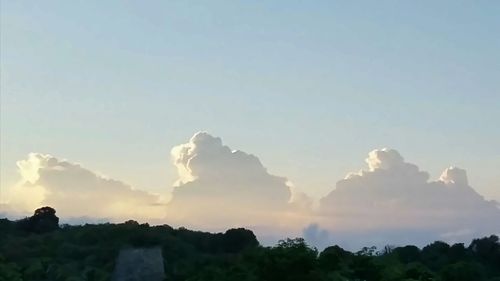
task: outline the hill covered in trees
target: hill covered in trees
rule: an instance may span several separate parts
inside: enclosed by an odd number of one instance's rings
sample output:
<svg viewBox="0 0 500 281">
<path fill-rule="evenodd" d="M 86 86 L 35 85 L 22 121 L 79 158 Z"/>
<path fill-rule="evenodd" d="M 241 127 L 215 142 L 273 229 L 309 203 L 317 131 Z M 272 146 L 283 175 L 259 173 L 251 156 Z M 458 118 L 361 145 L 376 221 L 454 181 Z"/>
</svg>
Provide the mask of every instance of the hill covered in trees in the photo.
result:
<svg viewBox="0 0 500 281">
<path fill-rule="evenodd" d="M 161 246 L 167 280 L 212 281 L 243 281 L 295 281 L 339 281 L 348 280 L 391 281 L 429 280 L 444 281 L 500 281 L 500 243 L 497 235 L 473 240 L 469 245 L 459 244 L 450 245 L 439 241 L 432 243 L 421 249 L 415 246 L 388 247 L 378 250 L 374 247 L 364 248 L 357 252 L 350 252 L 338 246 L 329 246 L 321 252 L 309 246 L 300 238 L 282 240 L 273 247 L 261 247 L 252 231 L 241 228 L 228 230 L 224 233 L 211 233 L 188 230 L 184 228 L 175 229 L 167 225 L 155 226 L 129 221 L 119 224 L 60 225 L 54 209 L 46 207 L 36 210 L 33 216 L 17 221 L 0 218 L 0 281 L 41 280 L 66 281 L 91 281 L 110 280 L 116 258 L 120 250 L 125 248 Z"/>
</svg>

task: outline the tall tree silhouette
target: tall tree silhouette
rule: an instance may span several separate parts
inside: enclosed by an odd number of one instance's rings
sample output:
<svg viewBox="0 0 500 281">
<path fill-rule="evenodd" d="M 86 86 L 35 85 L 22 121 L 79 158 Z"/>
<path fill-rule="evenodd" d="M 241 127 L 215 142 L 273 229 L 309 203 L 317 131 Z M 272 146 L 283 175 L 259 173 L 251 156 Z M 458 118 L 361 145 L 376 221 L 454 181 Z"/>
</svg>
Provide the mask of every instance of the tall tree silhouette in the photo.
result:
<svg viewBox="0 0 500 281">
<path fill-rule="evenodd" d="M 35 212 L 33 216 L 23 219 L 18 222 L 19 227 L 24 230 L 29 232 L 42 233 L 49 232 L 55 230 L 59 228 L 59 219 L 56 215 L 56 210 L 50 207 L 46 206 L 35 210 Z"/>
</svg>

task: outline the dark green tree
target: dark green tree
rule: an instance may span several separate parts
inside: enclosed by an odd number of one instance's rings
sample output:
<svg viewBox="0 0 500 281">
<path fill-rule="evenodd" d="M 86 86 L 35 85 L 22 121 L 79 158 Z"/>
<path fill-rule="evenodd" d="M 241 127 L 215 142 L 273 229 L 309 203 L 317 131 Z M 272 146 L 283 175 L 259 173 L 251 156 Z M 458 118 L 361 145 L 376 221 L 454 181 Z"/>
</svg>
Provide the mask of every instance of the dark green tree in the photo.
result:
<svg viewBox="0 0 500 281">
<path fill-rule="evenodd" d="M 407 246 L 395 248 L 393 252 L 398 258 L 401 262 L 407 264 L 407 263 L 416 262 L 420 260 L 420 250 L 418 247 L 411 245 L 407 245 Z"/>
<path fill-rule="evenodd" d="M 59 218 L 55 215 L 56 213 L 55 209 L 48 207 L 41 207 L 43 208 L 36 209 L 34 215 L 19 221 L 18 226 L 23 230 L 28 232 L 43 233 L 53 231 L 59 228 Z"/>
<path fill-rule="evenodd" d="M 460 261 L 460 262 L 449 265 L 445 267 L 442 271 L 441 275 L 442 281 L 480 281 L 485 280 L 486 274 L 484 267 L 480 264 L 475 262 L 470 262 Z"/>
<path fill-rule="evenodd" d="M 255 247 L 259 244 L 256 237 L 252 231 L 242 228 L 235 229 L 230 229 L 225 232 L 223 236 L 223 247 L 226 252 L 232 253 L 236 253 L 246 249 Z"/>
<path fill-rule="evenodd" d="M 259 280 L 301 281 L 316 280 L 318 279 L 315 272 L 317 265 L 317 250 L 309 247 L 302 238 L 291 239 L 281 240 L 276 247 L 273 247 L 266 250 L 257 262 Z"/>
</svg>

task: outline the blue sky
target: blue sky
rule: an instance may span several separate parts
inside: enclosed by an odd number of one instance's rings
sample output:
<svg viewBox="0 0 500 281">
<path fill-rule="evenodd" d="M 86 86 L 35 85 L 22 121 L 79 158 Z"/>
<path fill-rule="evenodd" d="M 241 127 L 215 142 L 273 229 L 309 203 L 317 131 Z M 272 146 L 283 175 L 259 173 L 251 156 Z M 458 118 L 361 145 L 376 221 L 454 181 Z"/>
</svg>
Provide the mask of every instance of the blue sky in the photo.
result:
<svg viewBox="0 0 500 281">
<path fill-rule="evenodd" d="M 497 124 L 500 119 L 500 3 L 496 1 L 283 1 L 268 2 L 206 1 L 195 2 L 179 1 L 39 1 L 1 1 L 1 189 L 17 181 L 15 162 L 30 152 L 48 153 L 77 162 L 142 189 L 158 191 L 170 186 L 177 176 L 169 155 L 171 147 L 184 142 L 195 132 L 205 130 L 221 138 L 231 147 L 257 155 L 272 173 L 286 177 L 312 196 L 323 196 L 348 172 L 365 168 L 364 157 L 374 148 L 389 147 L 397 149 L 406 159 L 437 178 L 444 168 L 453 164 L 466 169 L 472 186 L 487 198 L 500 200 L 500 131 Z"/>
</svg>

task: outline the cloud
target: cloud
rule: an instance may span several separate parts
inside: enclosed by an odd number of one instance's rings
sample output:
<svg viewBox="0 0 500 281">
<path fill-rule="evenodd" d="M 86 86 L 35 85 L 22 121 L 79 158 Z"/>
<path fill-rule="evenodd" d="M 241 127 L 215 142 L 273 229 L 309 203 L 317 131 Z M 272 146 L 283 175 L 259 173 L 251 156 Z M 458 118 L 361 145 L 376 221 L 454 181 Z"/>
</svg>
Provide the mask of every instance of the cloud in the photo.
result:
<svg viewBox="0 0 500 281">
<path fill-rule="evenodd" d="M 277 221 L 295 206 L 289 203 L 292 197 L 291 187 L 285 178 L 269 174 L 267 170 L 256 156 L 240 151 L 231 149 L 222 143 L 221 139 L 204 132 L 198 132 L 188 142 L 174 147 L 171 152 L 174 165 L 177 167 L 179 177 L 175 185 L 172 196 L 172 200 L 169 204 L 169 215 L 185 224 L 198 226 L 205 225 L 227 227 L 237 225 L 248 225 L 262 224 L 271 220 Z M 304 195 L 297 193 L 294 199 L 303 201 L 307 200 Z"/>
<path fill-rule="evenodd" d="M 349 174 L 337 183 L 336 188 L 325 197 L 320 200 L 319 215 L 322 226 L 338 233 L 366 233 L 370 235 L 375 232 L 384 234 L 387 229 L 395 233 L 407 232 L 412 230 L 426 233 L 420 238 L 437 239 L 460 235 L 469 237 L 500 232 L 500 226 L 491 222 L 500 220 L 500 210 L 496 202 L 486 200 L 469 186 L 466 171 L 455 167 L 447 168 L 437 181 L 429 181 L 428 173 L 420 170 L 416 165 L 405 162 L 403 158 L 395 149 L 381 149 L 370 152 L 367 159 L 368 169 Z"/>
<path fill-rule="evenodd" d="M 221 139 L 204 132 L 198 132 L 185 143 L 174 147 L 171 151 L 172 161 L 179 174 L 171 194 L 172 200 L 166 205 L 160 196 L 136 189 L 120 181 L 108 178 L 72 162 L 61 160 L 49 155 L 33 153 L 17 164 L 22 181 L 11 190 L 8 204 L 0 203 L 0 215 L 31 213 L 34 209 L 47 204 L 56 208 L 63 221 L 92 221 L 105 219 L 114 221 L 132 219 L 186 226 L 197 229 L 218 230 L 241 226 L 253 228 L 266 241 L 273 241 L 286 236 L 304 235 L 308 242 L 321 248 L 330 244 L 340 244 L 351 249 L 372 244 L 399 243 L 423 244 L 438 239 L 450 241 L 466 241 L 473 237 L 500 232 L 500 226 L 492 222 L 500 220 L 500 211 L 498 203 L 486 200 L 469 185 L 466 171 L 456 167 L 446 168 L 437 180 L 431 180 L 428 173 L 419 169 L 417 165 L 408 162 L 394 149 L 378 149 L 368 153 L 366 169 L 348 175 L 337 183 L 335 189 L 318 202 L 314 202 L 285 178 L 270 174 L 257 157 L 242 151 L 233 150 L 224 144 Z"/>
<path fill-rule="evenodd" d="M 325 229 L 322 229 L 317 223 L 313 223 L 304 228 L 302 232 L 302 236 L 308 244 L 315 247 L 321 251 L 327 247 L 332 245 L 333 237 L 332 233 Z"/>
<path fill-rule="evenodd" d="M 468 184 L 467 176 L 465 170 L 455 167 L 451 167 L 447 169 L 441 174 L 439 180 L 442 182 L 448 185 L 452 185 L 454 184 L 458 185 L 467 186 Z"/>
<path fill-rule="evenodd" d="M 23 212 L 21 213 L 12 208 L 10 204 L 6 203 L 0 203 L 0 219 L 2 218 L 15 219 L 19 219 L 27 216 L 30 213 L 28 213 Z"/>
<path fill-rule="evenodd" d="M 53 206 L 61 217 L 80 217 L 107 218 L 111 220 L 134 219 L 143 220 L 163 217 L 165 212 L 165 206 L 161 204 L 161 198 L 157 195 L 135 189 L 125 183 L 100 175 L 77 164 L 64 160 L 60 160 L 50 155 L 37 153 L 30 153 L 28 158 L 17 162 L 18 170 L 21 177 L 20 183 L 12 189 L 9 202 L 10 207 L 17 210 L 31 212 L 36 208 L 45 205 Z"/>
</svg>

